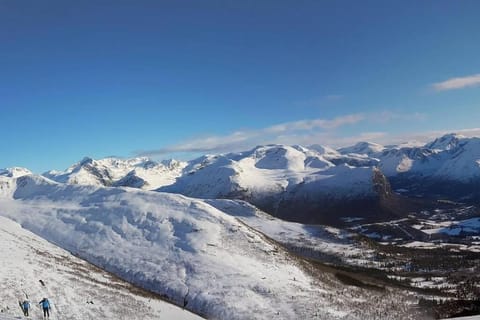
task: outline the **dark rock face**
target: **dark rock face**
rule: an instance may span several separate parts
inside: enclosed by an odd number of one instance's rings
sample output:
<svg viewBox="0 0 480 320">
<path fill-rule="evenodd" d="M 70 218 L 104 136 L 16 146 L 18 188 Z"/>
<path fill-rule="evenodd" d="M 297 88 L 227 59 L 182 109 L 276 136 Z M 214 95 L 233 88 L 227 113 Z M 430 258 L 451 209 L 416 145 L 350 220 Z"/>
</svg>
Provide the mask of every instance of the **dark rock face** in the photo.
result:
<svg viewBox="0 0 480 320">
<path fill-rule="evenodd" d="M 126 176 L 119 180 L 114 183 L 113 186 L 121 187 L 125 187 L 140 188 L 144 187 L 147 183 L 145 180 L 139 177 L 135 174 L 135 171 L 129 172 Z"/>
<path fill-rule="evenodd" d="M 316 192 L 303 192 L 303 184 L 299 184 L 295 189 L 287 191 L 283 190 L 278 193 L 257 195 L 253 196 L 251 192 L 247 190 L 240 190 L 228 194 L 225 198 L 245 200 L 251 203 L 266 212 L 274 216 L 285 220 L 310 224 L 323 224 L 336 225 L 340 226 L 344 223 L 342 218 L 347 217 L 360 217 L 367 221 L 382 221 L 397 218 L 406 214 L 411 206 L 405 198 L 400 197 L 392 192 L 390 184 L 388 180 L 379 169 L 375 169 L 372 176 L 373 188 L 372 192 L 365 196 L 361 197 L 350 197 L 347 195 L 343 197 L 337 197 L 324 193 L 320 190 Z"/>
<path fill-rule="evenodd" d="M 87 163 L 82 165 L 83 168 L 97 178 L 100 183 L 105 186 L 109 186 L 112 185 L 112 178 L 110 175 L 109 171 L 105 169 L 101 169 L 94 166 L 90 163 Z"/>
<path fill-rule="evenodd" d="M 400 217 L 406 213 L 403 208 L 408 207 L 407 200 L 398 196 L 392 192 L 388 179 L 384 176 L 380 170 L 375 169 L 372 176 L 373 184 L 373 192 L 365 197 L 349 198 L 335 198 L 319 195 L 313 198 L 298 196 L 291 199 L 280 202 L 276 208 L 262 208 L 273 215 L 283 219 L 297 222 L 313 224 L 318 224 L 343 225 L 343 217 L 360 217 L 367 221 L 382 221 Z"/>
</svg>

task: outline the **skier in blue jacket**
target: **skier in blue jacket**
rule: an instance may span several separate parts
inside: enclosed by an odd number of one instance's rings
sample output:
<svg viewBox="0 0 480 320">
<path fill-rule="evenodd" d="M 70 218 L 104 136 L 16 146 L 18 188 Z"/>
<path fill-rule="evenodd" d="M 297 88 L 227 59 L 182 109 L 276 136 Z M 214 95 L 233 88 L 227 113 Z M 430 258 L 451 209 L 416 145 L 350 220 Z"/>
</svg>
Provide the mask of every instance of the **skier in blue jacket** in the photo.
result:
<svg viewBox="0 0 480 320">
<path fill-rule="evenodd" d="M 22 309 L 24 313 L 24 315 L 28 317 L 29 315 L 30 304 L 28 300 L 24 300 L 21 305 L 22 307 Z"/>
<path fill-rule="evenodd" d="M 44 318 L 49 318 L 50 304 L 49 300 L 47 298 L 43 298 L 39 303 L 42 307 L 44 315 Z"/>
</svg>

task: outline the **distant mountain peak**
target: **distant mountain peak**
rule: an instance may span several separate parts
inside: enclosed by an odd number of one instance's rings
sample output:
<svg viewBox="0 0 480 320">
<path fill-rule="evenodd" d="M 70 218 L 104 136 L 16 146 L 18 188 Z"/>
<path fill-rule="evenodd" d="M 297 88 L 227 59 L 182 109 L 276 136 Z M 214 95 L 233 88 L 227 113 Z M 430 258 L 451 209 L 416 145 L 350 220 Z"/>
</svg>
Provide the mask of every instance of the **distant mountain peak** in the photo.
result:
<svg viewBox="0 0 480 320">
<path fill-rule="evenodd" d="M 352 146 L 338 149 L 338 153 L 339 152 L 343 154 L 360 154 L 373 155 L 382 152 L 385 148 L 385 147 L 379 144 L 375 143 L 362 141 L 363 142 L 359 142 Z"/>
<path fill-rule="evenodd" d="M 426 148 L 434 150 L 449 150 L 453 149 L 458 146 L 460 140 L 465 139 L 466 137 L 462 135 L 455 133 L 450 133 L 444 135 L 425 145 Z"/>
<path fill-rule="evenodd" d="M 338 151 L 330 147 L 317 144 L 315 144 L 310 146 L 309 145 L 309 149 L 313 150 L 317 152 L 321 155 L 338 155 Z"/>
<path fill-rule="evenodd" d="M 79 166 L 83 166 L 88 164 L 92 164 L 94 160 L 91 158 L 87 156 L 85 156 L 78 164 Z"/>
<path fill-rule="evenodd" d="M 21 177 L 19 176 L 29 175 L 33 173 L 29 170 L 25 168 L 21 167 L 12 167 L 10 168 L 0 169 L 0 176 L 4 176 L 12 178 Z"/>
<path fill-rule="evenodd" d="M 173 159 L 168 162 L 160 163 L 152 160 L 147 157 L 140 157 L 125 159 L 113 157 L 109 157 L 96 160 L 89 157 L 85 157 L 64 171 L 48 171 L 42 175 L 57 182 L 84 185 L 109 186 L 125 186 L 139 188 L 157 188 L 161 186 L 171 184 L 181 173 L 186 164 L 185 162 L 181 162 Z"/>
</svg>

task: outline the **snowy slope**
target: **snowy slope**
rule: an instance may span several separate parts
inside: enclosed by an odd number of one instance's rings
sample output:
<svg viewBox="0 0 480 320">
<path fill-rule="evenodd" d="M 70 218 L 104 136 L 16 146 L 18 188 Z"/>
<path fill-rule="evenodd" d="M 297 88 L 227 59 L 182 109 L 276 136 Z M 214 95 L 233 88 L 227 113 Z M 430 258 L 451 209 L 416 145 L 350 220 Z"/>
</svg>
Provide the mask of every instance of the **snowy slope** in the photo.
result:
<svg viewBox="0 0 480 320">
<path fill-rule="evenodd" d="M 357 263 L 356 259 L 360 259 L 363 264 L 369 256 L 376 254 L 373 250 L 363 247 L 356 241 L 351 240 L 355 235 L 340 229 L 318 225 L 310 225 L 286 221 L 274 217 L 262 211 L 248 203 L 240 200 L 213 199 L 206 202 L 219 209 L 235 217 L 250 226 L 292 250 L 301 250 L 300 254 L 310 258 L 321 255 L 323 262 L 333 258 L 335 260 L 330 262 L 347 262 L 351 265 Z"/>
<path fill-rule="evenodd" d="M 51 319 L 132 319 L 157 319 L 161 318 L 190 319 L 201 319 L 199 317 L 141 291 L 80 259 L 73 256 L 68 252 L 57 247 L 23 228 L 18 224 L 7 218 L 0 217 L 0 283 L 0 290 L 2 297 L 0 304 L 0 319 L 20 319 L 24 318 L 17 302 L 25 300 L 27 295 L 32 307 L 30 314 L 30 319 L 42 319 L 43 315 L 37 303 L 44 297 L 48 297 L 52 304 L 52 310 Z"/>
<path fill-rule="evenodd" d="M 394 301 L 407 301 L 406 297 L 395 291 L 370 291 L 356 287 L 345 287 L 333 275 L 310 273 L 311 267 L 289 254 L 275 243 L 237 219 L 200 200 L 191 199 L 178 195 L 144 191 L 127 188 L 108 188 L 54 183 L 38 176 L 25 176 L 14 180 L 14 191 L 0 199 L 0 214 L 19 222 L 25 228 L 100 266 L 115 273 L 123 278 L 164 295 L 173 301 L 209 318 L 228 319 L 295 319 L 299 318 L 342 319 L 369 319 L 378 313 L 386 315 L 385 319 L 404 317 L 410 312 L 408 304 L 396 304 L 394 317 L 388 316 L 387 310 Z M 375 300 L 375 308 L 369 303 Z"/>
</svg>

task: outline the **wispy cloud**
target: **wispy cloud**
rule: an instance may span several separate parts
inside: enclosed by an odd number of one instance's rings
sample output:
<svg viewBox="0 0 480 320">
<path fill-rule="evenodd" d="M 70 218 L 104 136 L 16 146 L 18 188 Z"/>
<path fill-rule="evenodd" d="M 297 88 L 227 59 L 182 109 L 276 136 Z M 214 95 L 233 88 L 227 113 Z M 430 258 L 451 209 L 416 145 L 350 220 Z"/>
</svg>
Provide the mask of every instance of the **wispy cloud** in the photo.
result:
<svg viewBox="0 0 480 320">
<path fill-rule="evenodd" d="M 213 135 L 193 138 L 177 144 L 161 148 L 150 150 L 136 151 L 136 155 L 148 156 L 152 157 L 183 153 L 194 154 L 221 153 L 246 150 L 257 145 L 272 144 L 284 144 L 291 145 L 295 144 L 306 145 L 319 144 L 337 147 L 349 145 L 360 141 L 385 142 L 393 138 L 386 132 L 369 132 L 359 133 L 352 136 L 346 136 L 341 134 L 343 127 L 352 126 L 362 123 L 378 124 L 380 122 L 384 123 L 390 121 L 423 120 L 426 116 L 418 113 L 406 114 L 387 112 L 380 113 L 358 114 L 350 114 L 330 119 L 316 119 L 287 122 L 259 129 L 241 130 L 225 135 Z"/>
<path fill-rule="evenodd" d="M 277 143 L 296 144 L 295 140 L 305 141 L 305 137 L 312 137 L 347 125 L 351 125 L 365 120 L 365 116 L 361 114 L 352 114 L 330 119 L 321 119 L 303 120 L 283 123 L 255 130 L 249 130 L 237 131 L 230 134 L 221 136 L 215 135 L 197 138 L 192 139 L 179 144 L 159 149 L 139 151 L 135 152 L 137 155 L 146 156 L 157 156 L 172 153 L 185 152 L 192 153 L 225 152 L 244 149 L 255 145 Z"/>
<path fill-rule="evenodd" d="M 427 119 L 427 114 L 418 112 L 408 113 L 401 113 L 390 111 L 383 111 L 379 112 L 371 113 L 368 116 L 369 121 L 375 123 L 385 124 L 394 121 L 423 121 Z"/>
<path fill-rule="evenodd" d="M 476 75 L 471 75 L 469 76 L 452 78 L 444 81 L 432 84 L 431 86 L 434 90 L 438 92 L 441 91 L 453 90 L 460 89 L 468 87 L 480 86 L 480 74 L 474 74 Z"/>
<path fill-rule="evenodd" d="M 263 129 L 266 133 L 279 133 L 291 131 L 305 131 L 317 129 L 334 129 L 344 125 L 353 124 L 357 123 L 364 120 L 364 115 L 360 114 L 352 114 L 350 115 L 342 116 L 330 120 L 324 119 L 303 120 L 299 121 L 284 123 L 276 125 Z"/>
</svg>

